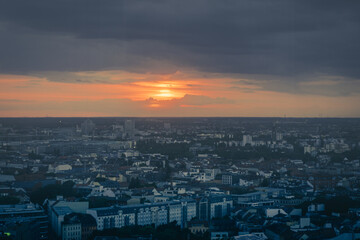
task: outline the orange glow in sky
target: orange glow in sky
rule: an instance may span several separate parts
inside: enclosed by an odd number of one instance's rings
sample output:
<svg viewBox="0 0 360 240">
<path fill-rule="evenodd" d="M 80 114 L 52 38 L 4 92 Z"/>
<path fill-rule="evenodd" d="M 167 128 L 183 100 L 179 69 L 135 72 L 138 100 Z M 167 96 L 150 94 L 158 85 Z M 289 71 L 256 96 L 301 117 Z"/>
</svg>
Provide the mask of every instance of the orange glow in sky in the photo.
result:
<svg viewBox="0 0 360 240">
<path fill-rule="evenodd" d="M 292 116 L 296 117 L 327 116 L 360 116 L 360 111 L 354 102 L 360 102 L 360 95 L 344 96 L 332 96 L 304 94 L 295 94 L 272 91 L 267 91 L 254 84 L 243 83 L 231 78 L 214 75 L 209 78 L 205 78 L 199 73 L 184 73 L 180 72 L 164 75 L 146 73 L 142 74 L 119 71 L 104 71 L 100 72 L 87 72 L 69 73 L 65 76 L 59 77 L 60 73 L 48 73 L 41 76 L 0 75 L 0 117 L 82 116 L 234 116 Z M 315 84 L 308 84 L 303 86 L 313 88 Z"/>
<path fill-rule="evenodd" d="M 182 82 L 178 80 L 174 80 L 170 82 L 168 81 L 144 82 L 138 82 L 134 83 L 134 96 L 129 98 L 136 100 L 143 100 L 149 98 L 154 98 L 160 100 L 169 100 L 175 98 L 180 98 L 187 94 L 196 94 L 197 92 L 186 84 L 194 84 L 194 82 Z M 140 93 L 141 91 L 142 95 Z"/>
</svg>

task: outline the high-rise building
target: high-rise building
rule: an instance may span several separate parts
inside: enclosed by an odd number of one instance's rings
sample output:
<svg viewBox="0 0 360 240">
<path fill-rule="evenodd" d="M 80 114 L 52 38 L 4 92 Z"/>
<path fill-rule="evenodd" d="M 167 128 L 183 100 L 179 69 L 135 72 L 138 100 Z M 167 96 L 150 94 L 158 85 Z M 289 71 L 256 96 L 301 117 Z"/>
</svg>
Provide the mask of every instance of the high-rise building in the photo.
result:
<svg viewBox="0 0 360 240">
<path fill-rule="evenodd" d="M 170 131 L 171 129 L 171 124 L 166 122 L 165 121 L 164 126 L 165 131 Z"/>
<path fill-rule="evenodd" d="M 82 134 L 87 135 L 92 134 L 95 129 L 95 124 L 89 119 L 85 120 L 81 125 L 81 130 Z"/>
<path fill-rule="evenodd" d="M 250 135 L 243 135 L 243 138 L 242 145 L 245 146 L 248 144 L 252 145 L 252 136 Z"/>
<path fill-rule="evenodd" d="M 126 136 L 126 137 L 133 138 L 135 135 L 135 121 L 133 120 L 126 120 L 124 124 L 124 132 Z"/>
</svg>

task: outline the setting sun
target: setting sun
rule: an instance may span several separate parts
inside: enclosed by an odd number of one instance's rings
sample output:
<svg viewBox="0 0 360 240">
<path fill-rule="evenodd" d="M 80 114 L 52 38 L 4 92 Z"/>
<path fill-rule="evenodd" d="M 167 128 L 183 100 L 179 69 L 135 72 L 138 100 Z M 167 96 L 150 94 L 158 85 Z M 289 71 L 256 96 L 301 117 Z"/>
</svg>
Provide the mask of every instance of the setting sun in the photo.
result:
<svg viewBox="0 0 360 240">
<path fill-rule="evenodd" d="M 193 91 L 187 84 L 186 82 L 168 81 L 151 81 L 147 82 L 136 82 L 132 84 L 136 86 L 137 90 L 142 89 L 143 89 L 141 96 L 137 96 L 143 99 L 142 100 L 150 98 L 153 98 L 159 100 L 168 100 L 180 98 L 184 97 L 184 95 L 192 93 Z"/>
<path fill-rule="evenodd" d="M 175 97 L 173 93 L 172 94 L 171 90 L 165 89 L 161 89 L 163 90 L 159 90 L 159 94 L 156 94 L 156 97 L 165 98 L 173 98 Z"/>
</svg>

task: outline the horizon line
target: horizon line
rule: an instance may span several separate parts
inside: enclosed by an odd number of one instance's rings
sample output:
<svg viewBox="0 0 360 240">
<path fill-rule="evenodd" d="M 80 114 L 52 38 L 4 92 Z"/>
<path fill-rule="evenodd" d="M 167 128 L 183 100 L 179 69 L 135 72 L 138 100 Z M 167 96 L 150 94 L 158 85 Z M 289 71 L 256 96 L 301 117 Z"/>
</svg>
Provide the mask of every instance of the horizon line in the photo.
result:
<svg viewBox="0 0 360 240">
<path fill-rule="evenodd" d="M 303 117 L 285 116 L 287 117 L 281 116 L 283 117 L 275 116 L 24 116 L 22 117 L 0 117 L 0 119 L 7 119 L 14 118 L 12 119 L 21 118 L 73 118 L 268 118 L 289 119 L 340 119 L 360 119 L 360 115 L 359 117 L 337 117 L 333 116 L 325 117 L 317 117 L 313 116 Z"/>
</svg>

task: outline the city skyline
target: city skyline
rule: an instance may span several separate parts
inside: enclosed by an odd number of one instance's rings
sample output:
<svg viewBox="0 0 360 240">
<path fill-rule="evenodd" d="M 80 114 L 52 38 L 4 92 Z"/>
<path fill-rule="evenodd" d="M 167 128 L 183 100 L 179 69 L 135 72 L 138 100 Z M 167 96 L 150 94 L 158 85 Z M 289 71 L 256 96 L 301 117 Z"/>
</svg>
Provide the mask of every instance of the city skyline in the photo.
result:
<svg viewBox="0 0 360 240">
<path fill-rule="evenodd" d="M 121 239 L 176 240 L 231 240 L 254 239 L 258 240 L 291 239 L 298 240 L 306 238 L 310 240 L 326 239 L 330 240 L 359 238 L 360 189 L 360 119 L 328 118 L 313 118 L 303 119 L 281 118 L 112 118 L 0 118 L 0 182 L 1 186 L 0 207 L 0 239 L 40 240 L 54 239 L 75 240 Z"/>
</svg>

